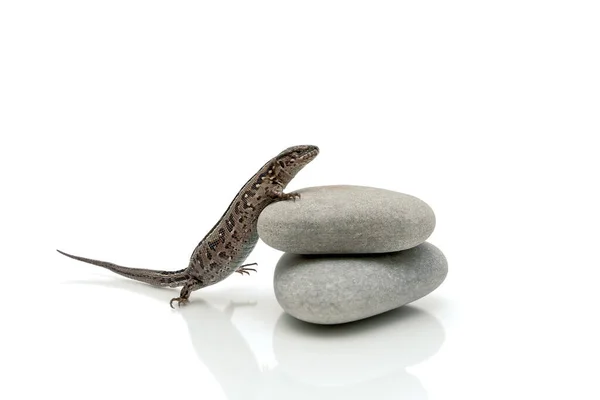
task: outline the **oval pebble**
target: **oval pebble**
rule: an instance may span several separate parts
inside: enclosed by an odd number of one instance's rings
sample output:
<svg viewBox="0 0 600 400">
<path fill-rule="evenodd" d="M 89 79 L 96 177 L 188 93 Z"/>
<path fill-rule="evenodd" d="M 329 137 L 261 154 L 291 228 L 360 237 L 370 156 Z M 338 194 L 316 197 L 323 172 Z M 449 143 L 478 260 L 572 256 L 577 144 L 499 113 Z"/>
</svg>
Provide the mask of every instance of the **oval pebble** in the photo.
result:
<svg viewBox="0 0 600 400">
<path fill-rule="evenodd" d="M 266 244 L 281 251 L 299 254 L 334 254 L 394 252 L 411 248 L 423 243 L 431 234 L 435 227 L 435 216 L 432 209 L 423 201 L 413 196 L 388 190 L 361 186 L 338 185 L 314 187 L 298 190 L 302 197 L 295 201 L 282 201 L 270 204 L 260 215 L 258 221 L 258 234 Z"/>
<path fill-rule="evenodd" d="M 337 324 L 359 320 L 391 310 L 414 301 L 430 293 L 443 282 L 447 274 L 448 268 L 446 259 L 441 251 L 430 243 L 424 243 L 414 248 L 399 252 L 382 254 L 342 256 L 332 256 L 302 255 L 287 253 L 282 256 L 275 269 L 274 282 L 275 295 L 280 305 L 288 314 L 302 321 L 320 324 Z"/>
</svg>

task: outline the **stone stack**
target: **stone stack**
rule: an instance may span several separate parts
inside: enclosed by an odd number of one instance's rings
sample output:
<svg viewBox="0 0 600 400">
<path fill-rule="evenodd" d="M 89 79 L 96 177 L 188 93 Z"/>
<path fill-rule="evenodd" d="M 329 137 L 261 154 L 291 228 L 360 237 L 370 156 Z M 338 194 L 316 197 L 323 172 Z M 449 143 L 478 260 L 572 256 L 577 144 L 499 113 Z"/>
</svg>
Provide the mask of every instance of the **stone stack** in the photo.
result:
<svg viewBox="0 0 600 400">
<path fill-rule="evenodd" d="M 287 313 L 303 321 L 321 324 L 338 324 L 362 319 L 394 309 L 423 297 L 438 287 L 447 276 L 447 261 L 440 250 L 425 241 L 435 229 L 435 216 L 431 208 L 423 201 L 413 196 L 382 189 L 358 186 L 322 186 L 299 190 L 301 200 L 272 203 L 262 212 L 258 221 L 258 234 L 265 243 L 284 252 L 275 269 L 274 286 L 277 301 Z"/>
</svg>

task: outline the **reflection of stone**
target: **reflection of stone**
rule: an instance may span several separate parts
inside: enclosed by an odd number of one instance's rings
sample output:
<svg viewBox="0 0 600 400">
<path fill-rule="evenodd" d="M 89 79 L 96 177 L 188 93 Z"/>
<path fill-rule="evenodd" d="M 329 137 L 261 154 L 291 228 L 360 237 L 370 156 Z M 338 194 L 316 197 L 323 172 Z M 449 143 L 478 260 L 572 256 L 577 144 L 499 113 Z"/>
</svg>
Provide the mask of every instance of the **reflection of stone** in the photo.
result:
<svg viewBox="0 0 600 400">
<path fill-rule="evenodd" d="M 386 314 L 352 324 L 329 326 L 311 325 L 296 320 L 284 314 L 277 323 L 274 333 L 274 353 L 279 364 L 270 374 L 270 386 L 275 391 L 270 393 L 269 399 L 362 398 L 398 398 L 425 399 L 426 393 L 419 381 L 405 371 L 405 367 L 422 362 L 437 352 L 444 341 L 444 329 L 435 317 L 419 309 L 408 306 Z"/>
<path fill-rule="evenodd" d="M 288 253 L 283 255 L 277 265 L 274 280 L 275 294 L 279 303 L 286 312 L 300 320 L 321 324 L 335 324 L 359 320 L 388 311 L 421 298 L 436 289 L 444 280 L 448 271 L 447 261 L 442 252 L 430 243 L 424 243 L 414 248 L 394 253 L 354 255 L 297 255 Z"/>
<path fill-rule="evenodd" d="M 397 399 L 420 400 L 427 399 L 427 393 L 417 378 L 405 372 L 393 374 L 363 382 L 345 385 L 311 385 L 288 376 L 280 367 L 276 367 L 268 376 L 268 391 L 262 392 L 258 398 L 262 400 L 325 400 L 338 399 L 351 400 L 355 399 L 378 400 Z"/>
</svg>

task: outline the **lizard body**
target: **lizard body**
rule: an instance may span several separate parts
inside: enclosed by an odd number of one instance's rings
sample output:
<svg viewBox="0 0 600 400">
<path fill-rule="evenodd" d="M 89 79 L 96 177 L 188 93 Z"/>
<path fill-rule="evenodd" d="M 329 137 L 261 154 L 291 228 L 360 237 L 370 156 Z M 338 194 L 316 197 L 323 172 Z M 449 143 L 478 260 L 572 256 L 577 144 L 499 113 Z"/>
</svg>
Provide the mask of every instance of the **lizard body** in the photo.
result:
<svg viewBox="0 0 600 400">
<path fill-rule="evenodd" d="M 156 286 L 171 287 L 182 287 L 179 297 L 173 298 L 170 303 L 172 307 L 175 301 L 180 305 L 187 302 L 192 291 L 220 282 L 235 272 L 243 274 L 253 270 L 243 263 L 258 241 L 257 226 L 258 217 L 264 208 L 272 202 L 300 198 L 298 193 L 283 193 L 284 189 L 298 172 L 318 155 L 319 150 L 317 146 L 306 145 L 290 147 L 269 161 L 242 187 L 220 219 L 194 249 L 187 268 L 175 271 L 164 271 L 123 267 L 112 263 L 76 256 L 57 250 L 61 254 L 80 261 L 103 267 L 122 276 Z"/>
</svg>

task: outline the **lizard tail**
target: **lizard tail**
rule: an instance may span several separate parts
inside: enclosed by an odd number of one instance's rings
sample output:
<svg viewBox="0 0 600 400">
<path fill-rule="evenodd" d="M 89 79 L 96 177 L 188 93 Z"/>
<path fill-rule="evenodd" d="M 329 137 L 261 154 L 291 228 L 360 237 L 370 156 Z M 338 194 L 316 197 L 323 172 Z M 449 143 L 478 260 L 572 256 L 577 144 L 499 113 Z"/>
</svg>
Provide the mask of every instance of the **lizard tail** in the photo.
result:
<svg viewBox="0 0 600 400">
<path fill-rule="evenodd" d="M 190 278 L 185 269 L 174 271 L 163 271 L 146 269 L 130 268 L 117 265 L 112 263 L 76 256 L 57 250 L 59 253 L 76 260 L 99 266 L 107 269 L 113 272 L 131 279 L 147 283 L 154 286 L 171 287 L 176 287 L 183 286 Z"/>
</svg>

